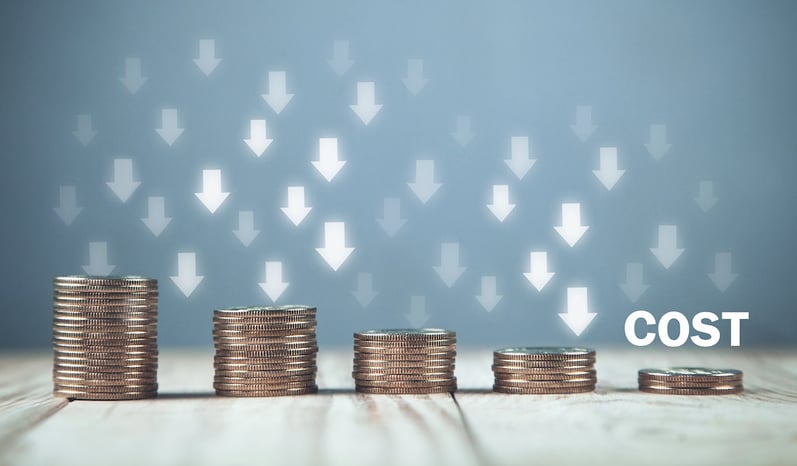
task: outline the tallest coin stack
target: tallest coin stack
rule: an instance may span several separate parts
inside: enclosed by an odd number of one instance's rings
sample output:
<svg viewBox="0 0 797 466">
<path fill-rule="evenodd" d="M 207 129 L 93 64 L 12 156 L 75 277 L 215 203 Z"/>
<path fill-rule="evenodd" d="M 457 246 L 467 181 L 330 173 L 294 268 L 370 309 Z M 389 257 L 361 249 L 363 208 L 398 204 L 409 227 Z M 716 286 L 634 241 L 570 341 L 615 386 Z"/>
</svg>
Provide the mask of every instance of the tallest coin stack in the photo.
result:
<svg viewBox="0 0 797 466">
<path fill-rule="evenodd" d="M 53 369 L 54 394 L 72 399 L 95 400 L 122 400 L 154 397 L 157 393 L 157 331 L 158 291 L 157 280 L 137 276 L 111 277 L 65 276 L 54 278 L 53 323 L 54 364 Z"/>
</svg>

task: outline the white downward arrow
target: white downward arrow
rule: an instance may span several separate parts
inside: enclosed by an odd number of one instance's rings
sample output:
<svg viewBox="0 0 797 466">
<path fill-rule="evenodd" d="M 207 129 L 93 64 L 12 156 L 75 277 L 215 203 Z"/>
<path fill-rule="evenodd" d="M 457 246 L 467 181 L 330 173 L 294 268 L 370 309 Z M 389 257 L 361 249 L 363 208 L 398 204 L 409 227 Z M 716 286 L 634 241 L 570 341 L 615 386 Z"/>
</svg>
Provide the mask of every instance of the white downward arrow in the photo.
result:
<svg viewBox="0 0 797 466">
<path fill-rule="evenodd" d="M 599 152 L 600 162 L 598 170 L 593 170 L 594 174 L 607 190 L 611 190 L 623 175 L 626 171 L 618 169 L 618 156 L 616 147 L 601 147 Z"/>
<path fill-rule="evenodd" d="M 426 301 L 424 296 L 410 296 L 410 312 L 404 315 L 412 327 L 417 328 L 422 328 L 429 318 L 429 314 L 426 313 Z"/>
<path fill-rule="evenodd" d="M 393 237 L 402 227 L 406 223 L 406 219 L 401 218 L 400 198 L 384 198 L 383 217 L 377 220 L 380 225 L 389 237 Z"/>
<path fill-rule="evenodd" d="M 407 69 L 408 67 L 407 76 L 403 80 L 404 85 L 412 95 L 417 95 L 425 87 L 429 80 L 424 77 L 423 66 L 423 60 L 419 59 L 409 59 Z"/>
<path fill-rule="evenodd" d="M 503 222 L 509 214 L 515 208 L 515 204 L 510 204 L 509 199 L 508 185 L 493 185 L 493 204 L 487 204 L 488 209 L 492 212 L 499 221 L 499 222 Z"/>
<path fill-rule="evenodd" d="M 283 281 L 283 277 L 282 262 L 278 261 L 265 261 L 265 273 L 264 282 L 258 284 L 268 297 L 274 302 L 276 302 L 290 284 Z"/>
<path fill-rule="evenodd" d="M 178 126 L 178 114 L 177 109 L 170 108 L 172 109 L 162 109 L 161 116 L 162 121 L 161 128 L 156 128 L 156 131 L 165 142 L 171 147 L 185 130 Z"/>
<path fill-rule="evenodd" d="M 244 247 L 248 247 L 259 234 L 261 231 L 254 229 L 254 215 L 253 211 L 248 210 L 246 211 L 239 211 L 239 222 L 238 229 L 233 231 L 237 238 L 240 240 Z"/>
<path fill-rule="evenodd" d="M 123 202 L 127 201 L 141 183 L 133 180 L 133 172 L 132 159 L 114 159 L 114 171 L 113 180 L 106 183 L 118 198 Z"/>
<path fill-rule="evenodd" d="M 580 203 L 563 203 L 561 208 L 562 214 L 562 225 L 553 227 L 566 242 L 569 246 L 573 247 L 590 227 L 581 225 L 581 207 Z"/>
<path fill-rule="evenodd" d="M 320 248 L 315 249 L 334 271 L 337 271 L 355 249 L 351 248 L 345 246 L 345 227 L 344 222 L 324 222 L 324 246 Z"/>
<path fill-rule="evenodd" d="M 501 300 L 503 296 L 497 294 L 496 276 L 481 276 L 481 290 L 480 294 L 476 296 L 476 298 L 486 311 L 491 312 Z"/>
<path fill-rule="evenodd" d="M 441 261 L 440 266 L 435 266 L 434 269 L 443 281 L 449 288 L 453 286 L 466 269 L 466 267 L 459 266 L 459 243 L 456 242 L 452 243 L 442 243 L 441 248 Z"/>
<path fill-rule="evenodd" d="M 626 267 L 626 282 L 620 285 L 620 287 L 631 303 L 636 303 L 649 287 L 650 286 L 644 283 L 643 274 L 643 265 L 640 263 L 628 263 Z"/>
<path fill-rule="evenodd" d="M 203 39 L 199 41 L 199 56 L 193 60 L 199 69 L 208 77 L 216 68 L 221 61 L 221 59 L 217 58 L 215 52 L 215 40 L 211 39 Z"/>
<path fill-rule="evenodd" d="M 273 110 L 276 114 L 280 114 L 291 100 L 294 94 L 287 94 L 286 77 L 286 71 L 272 71 L 268 73 L 269 84 L 268 82 L 268 93 L 260 95 Z"/>
<path fill-rule="evenodd" d="M 155 236 L 158 237 L 170 223 L 172 219 L 165 216 L 165 197 L 148 197 L 148 213 L 147 217 L 141 219 L 142 221 Z"/>
<path fill-rule="evenodd" d="M 576 107 L 576 116 L 575 123 L 570 126 L 571 129 L 581 142 L 585 142 L 594 132 L 598 128 L 592 122 L 592 106 L 582 105 Z"/>
<path fill-rule="evenodd" d="M 141 69 L 141 58 L 125 58 L 125 74 L 119 79 L 122 83 L 131 94 L 136 94 L 141 87 L 147 80 L 148 78 L 142 76 Z"/>
<path fill-rule="evenodd" d="M 567 287 L 567 312 L 558 314 L 573 332 L 576 336 L 580 336 L 597 314 L 588 311 L 588 289 L 584 287 Z"/>
<path fill-rule="evenodd" d="M 373 277 L 371 273 L 358 273 L 357 285 L 357 289 L 352 292 L 355 298 L 360 303 L 362 307 L 367 307 L 370 302 L 379 294 L 373 290 Z"/>
<path fill-rule="evenodd" d="M 471 129 L 471 118 L 466 115 L 457 115 L 456 120 L 455 131 L 450 134 L 460 146 L 463 147 L 467 146 L 469 142 L 473 139 L 474 135 Z"/>
<path fill-rule="evenodd" d="M 92 126 L 92 116 L 87 114 L 82 114 L 77 116 L 77 129 L 72 133 L 75 137 L 83 146 L 87 146 L 92 141 L 96 134 Z"/>
<path fill-rule="evenodd" d="M 365 125 L 369 124 L 381 109 L 383 105 L 375 103 L 375 86 L 374 82 L 357 82 L 357 103 L 349 106 Z"/>
<path fill-rule="evenodd" d="M 178 262 L 177 275 L 170 277 L 175 284 L 187 298 L 191 295 L 199 284 L 203 281 L 204 277 L 196 275 L 196 254 L 193 252 L 182 252 L 178 254 Z"/>
<path fill-rule="evenodd" d="M 722 292 L 726 291 L 739 275 L 732 272 L 732 264 L 731 266 L 732 257 L 730 252 L 720 252 L 715 254 L 715 265 L 714 272 L 708 274 L 709 277 L 721 293 Z"/>
<path fill-rule="evenodd" d="M 61 186 L 59 189 L 59 206 L 54 208 L 54 210 L 64 223 L 67 226 L 71 225 L 83 209 L 77 206 L 76 193 L 76 186 Z"/>
<path fill-rule="evenodd" d="M 434 195 L 441 186 L 441 184 L 434 182 L 434 160 L 416 160 L 416 175 L 415 182 L 408 183 L 409 186 L 422 203 L 427 203 L 430 198 Z"/>
<path fill-rule="evenodd" d="M 524 275 L 529 282 L 540 292 L 555 274 L 555 273 L 548 271 L 547 252 L 543 251 L 534 251 L 530 253 L 530 268 L 528 273 L 524 273 Z"/>
<path fill-rule="evenodd" d="M 267 137 L 266 120 L 250 120 L 250 137 L 244 141 L 252 151 L 256 157 L 260 157 L 274 140 Z"/>
<path fill-rule="evenodd" d="M 288 198 L 287 207 L 282 207 L 281 210 L 290 220 L 297 227 L 304 219 L 313 208 L 305 206 L 305 194 L 303 186 L 288 186 Z"/>
<path fill-rule="evenodd" d="M 211 213 L 215 213 L 216 211 L 227 198 L 230 193 L 221 191 L 221 170 L 217 169 L 207 169 L 202 171 L 203 179 L 203 191 L 194 194 L 200 200 Z"/>
<path fill-rule="evenodd" d="M 698 205 L 704 212 L 708 212 L 716 203 L 718 199 L 714 196 L 713 187 L 713 182 L 705 180 L 699 182 L 699 188 L 698 195 L 695 199 Z"/>
<path fill-rule="evenodd" d="M 507 165 L 517 177 L 518 179 L 522 179 L 534 165 L 536 163 L 536 159 L 531 159 L 529 156 L 529 141 L 528 137 L 511 137 L 511 158 L 504 161 Z"/>
<path fill-rule="evenodd" d="M 337 138 L 319 138 L 319 161 L 312 161 L 313 165 L 324 178 L 329 182 L 334 178 L 346 163 L 338 159 L 338 142 Z"/>
<path fill-rule="evenodd" d="M 684 249 L 677 247 L 677 225 L 659 225 L 658 230 L 658 246 L 650 249 L 655 256 L 664 267 L 668 270 L 678 257 L 684 252 Z"/>
<path fill-rule="evenodd" d="M 350 45 L 348 40 L 336 40 L 333 44 L 333 55 L 332 59 L 328 60 L 328 63 L 335 73 L 341 78 L 350 68 L 353 65 L 354 61 L 350 59 L 349 54 Z"/>
<path fill-rule="evenodd" d="M 115 268 L 115 266 L 108 263 L 107 242 L 89 242 L 89 263 L 83 266 L 84 271 L 89 275 L 96 276 L 107 276 L 111 274 Z"/>
<path fill-rule="evenodd" d="M 670 150 L 671 146 L 666 140 L 666 124 L 654 124 L 650 126 L 650 135 L 649 142 L 645 144 L 646 149 L 655 160 L 659 160 L 661 158 Z"/>
</svg>

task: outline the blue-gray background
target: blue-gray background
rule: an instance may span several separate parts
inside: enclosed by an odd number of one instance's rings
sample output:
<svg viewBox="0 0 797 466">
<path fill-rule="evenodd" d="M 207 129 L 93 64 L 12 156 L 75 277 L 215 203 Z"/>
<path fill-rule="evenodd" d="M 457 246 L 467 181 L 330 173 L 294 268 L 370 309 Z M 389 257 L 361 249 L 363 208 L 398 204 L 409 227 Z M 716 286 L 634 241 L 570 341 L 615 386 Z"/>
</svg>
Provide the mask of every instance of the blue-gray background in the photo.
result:
<svg viewBox="0 0 797 466">
<path fill-rule="evenodd" d="M 209 345 L 213 307 L 270 302 L 259 288 L 265 260 L 283 260 L 289 287 L 281 300 L 318 305 L 321 344 L 349 344 L 353 329 L 405 325 L 411 295 L 426 295 L 429 325 L 456 328 L 463 344 L 624 343 L 623 320 L 636 307 L 655 313 L 742 310 L 752 315 L 742 326 L 742 344 L 794 344 L 797 320 L 791 300 L 795 276 L 795 172 L 797 9 L 794 2 L 675 1 L 537 2 L 15 2 L 0 6 L 2 177 L 2 317 L 0 347 L 47 346 L 50 335 L 51 276 L 82 272 L 90 241 L 107 241 L 114 272 L 151 275 L 161 280 L 160 334 L 162 345 Z M 348 245 L 357 249 L 339 271 L 333 272 L 313 249 L 321 244 L 323 221 L 345 220 Z M 561 321 L 566 286 L 589 286 L 590 309 L 599 315 L 581 337 L 574 337 Z M 564 200 L 580 202 L 588 233 L 572 250 L 554 232 Z M 323 180 L 309 161 L 318 159 L 318 136 L 338 136 L 345 167 L 330 184 Z M 133 158 L 135 177 L 143 183 L 127 203 L 121 203 L 105 184 L 117 157 Z M 203 168 L 221 168 L 228 199 L 213 216 L 196 200 Z M 652 256 L 658 224 L 677 224 L 683 256 L 667 271 Z M 186 300 L 168 277 L 176 274 L 177 251 L 195 251 L 203 284 Z M 409 189 L 416 159 L 433 158 L 441 190 L 424 206 Z M 460 241 L 464 276 L 449 290 L 434 271 L 443 241 Z M 617 145 L 624 176 L 610 193 L 592 175 L 602 145 Z M 506 168 L 510 136 L 529 135 L 536 164 L 521 182 Z M 376 81 L 376 100 L 385 107 L 366 128 L 348 107 L 355 99 L 357 81 Z M 262 100 L 269 70 L 286 70 L 293 101 L 277 116 Z M 280 212 L 291 184 L 305 185 L 312 212 L 298 228 Z M 643 262 L 649 291 L 633 306 L 619 288 L 627 262 Z M 547 249 L 554 278 L 540 294 L 526 280 L 530 250 Z M 171 223 L 158 239 L 143 226 L 147 196 L 164 195 Z M 737 280 L 721 294 L 707 277 L 717 251 L 731 251 Z M 76 185 L 81 215 L 69 228 L 54 214 L 60 185 Z M 405 227 L 392 239 L 378 225 L 384 197 L 400 197 Z M 273 144 L 259 160 L 244 144 L 250 119 L 266 119 Z M 507 183 L 516 209 L 502 224 L 485 207 L 496 183 Z M 171 148 L 156 134 L 162 108 L 177 108 L 184 133 Z M 214 38 L 221 65 L 207 78 L 192 62 L 202 38 Z M 644 149 L 652 123 L 666 123 L 672 150 L 657 162 Z M 577 105 L 592 105 L 597 132 L 583 144 L 570 131 Z M 353 66 L 341 79 L 327 65 L 334 39 L 350 40 Z M 140 57 L 147 83 L 133 96 L 120 83 L 126 57 Z M 259 237 L 246 249 L 233 234 L 239 210 L 254 210 Z M 409 58 L 422 58 L 429 85 L 416 97 L 402 84 Z M 477 303 L 481 275 L 496 275 L 502 300 L 490 314 Z M 377 298 L 364 310 L 353 297 L 358 272 L 373 272 Z M 85 148 L 71 135 L 79 113 L 91 113 L 97 137 Z M 719 203 L 706 214 L 694 202 L 699 180 L 713 180 Z M 474 138 L 464 149 L 450 136 L 458 114 L 471 115 Z"/>
</svg>

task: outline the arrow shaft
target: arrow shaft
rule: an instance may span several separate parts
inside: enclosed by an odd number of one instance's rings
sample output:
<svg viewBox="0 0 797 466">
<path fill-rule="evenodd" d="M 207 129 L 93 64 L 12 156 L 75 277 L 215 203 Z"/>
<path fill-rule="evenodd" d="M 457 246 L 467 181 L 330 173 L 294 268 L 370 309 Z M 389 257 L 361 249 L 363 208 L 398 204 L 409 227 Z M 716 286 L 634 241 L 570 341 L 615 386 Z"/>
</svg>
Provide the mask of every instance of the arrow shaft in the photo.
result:
<svg viewBox="0 0 797 466">
<path fill-rule="evenodd" d="M 125 63 L 125 73 L 128 78 L 132 78 L 136 79 L 141 77 L 141 62 L 140 58 L 126 58 Z"/>
<path fill-rule="evenodd" d="M 497 292 L 496 276 L 482 276 L 481 279 L 481 294 L 484 296 L 496 296 Z"/>
<path fill-rule="evenodd" d="M 250 139 L 255 140 L 259 140 L 261 141 L 267 139 L 266 120 L 250 120 Z"/>
<path fill-rule="evenodd" d="M 562 225 L 567 228 L 568 227 L 577 227 L 581 226 L 580 205 L 579 203 L 563 203 L 562 206 Z"/>
<path fill-rule="evenodd" d="M 434 184 L 434 160 L 417 160 L 416 163 L 416 182 L 420 184 Z"/>
<path fill-rule="evenodd" d="M 386 198 L 384 201 L 384 217 L 386 220 L 389 219 L 396 220 L 400 218 L 400 198 Z"/>
<path fill-rule="evenodd" d="M 253 211 L 240 211 L 238 216 L 239 224 L 239 230 L 244 231 L 250 231 L 254 230 L 254 222 Z"/>
<path fill-rule="evenodd" d="M 278 261 L 265 261 L 265 281 L 267 282 L 282 283 L 282 263 Z"/>
<path fill-rule="evenodd" d="M 575 287 L 573 288 L 567 288 L 567 298 L 568 314 L 587 314 L 588 312 L 587 288 L 581 287 Z"/>
<path fill-rule="evenodd" d="M 60 207 L 75 207 L 77 203 L 76 198 L 76 186 L 60 186 L 59 189 Z"/>
<path fill-rule="evenodd" d="M 199 55 L 200 59 L 215 59 L 215 40 L 211 39 L 203 39 L 199 41 Z"/>
<path fill-rule="evenodd" d="M 626 267 L 626 280 L 627 284 L 632 285 L 638 285 L 642 284 L 643 280 L 643 265 L 640 263 L 628 263 Z"/>
<path fill-rule="evenodd" d="M 89 262 L 91 265 L 100 264 L 108 264 L 107 253 L 107 242 L 89 242 Z"/>
<path fill-rule="evenodd" d="M 670 249 L 675 249 L 677 244 L 677 225 L 659 225 L 659 248 Z"/>
<path fill-rule="evenodd" d="M 544 274 L 548 272 L 547 259 L 547 252 L 530 252 L 530 272 L 535 273 Z"/>
<path fill-rule="evenodd" d="M 368 273 L 358 273 L 358 289 L 361 291 L 368 291 L 372 290 L 372 278 L 373 280 L 372 274 Z"/>
<path fill-rule="evenodd" d="M 305 207 L 304 187 L 300 186 L 289 186 L 288 189 L 288 204 L 289 208 L 294 208 Z"/>
<path fill-rule="evenodd" d="M 601 147 L 600 150 L 600 170 L 605 171 L 617 171 L 617 158 L 618 160 L 617 152 L 617 148 L 613 147 Z"/>
<path fill-rule="evenodd" d="M 221 170 L 203 170 L 203 191 L 206 193 L 221 193 Z"/>
<path fill-rule="evenodd" d="M 192 277 L 196 276 L 196 260 L 195 253 L 178 253 L 178 271 L 177 275 L 182 277 L 184 276 L 188 277 Z"/>
<path fill-rule="evenodd" d="M 592 115 L 592 106 L 577 106 L 576 111 L 576 126 L 587 126 L 591 125 Z"/>
<path fill-rule="evenodd" d="M 371 105 L 375 104 L 375 82 L 357 82 L 357 100 L 358 104 L 363 105 Z"/>
<path fill-rule="evenodd" d="M 177 109 L 162 109 L 162 128 L 177 128 L 178 124 L 178 118 Z"/>
<path fill-rule="evenodd" d="M 319 138 L 319 161 L 324 162 L 334 162 L 338 161 L 338 142 L 337 138 Z"/>
<path fill-rule="evenodd" d="M 715 271 L 719 273 L 730 273 L 732 268 L 731 265 L 731 252 L 721 252 L 715 254 Z"/>
<path fill-rule="evenodd" d="M 164 197 L 148 197 L 148 212 L 150 218 L 165 218 L 165 201 Z"/>
<path fill-rule="evenodd" d="M 709 198 L 713 196 L 713 182 L 709 181 L 699 181 L 699 198 Z"/>
<path fill-rule="evenodd" d="M 511 158 L 515 160 L 519 160 L 528 159 L 529 155 L 529 144 L 528 137 L 511 137 Z"/>
<path fill-rule="evenodd" d="M 345 226 L 343 222 L 327 222 L 325 225 L 325 247 L 335 249 L 345 249 Z"/>
<path fill-rule="evenodd" d="M 425 296 L 410 296 L 410 310 L 412 314 L 425 314 L 426 303 Z"/>
<path fill-rule="evenodd" d="M 462 133 L 466 133 L 470 132 L 471 120 L 469 116 L 463 115 L 458 115 L 456 118 L 456 124 L 457 132 Z"/>
<path fill-rule="evenodd" d="M 335 60 L 340 61 L 344 61 L 348 59 L 349 53 L 349 41 L 345 40 L 336 40 L 333 44 L 333 56 Z"/>
<path fill-rule="evenodd" d="M 114 159 L 114 180 L 118 182 L 132 182 L 133 177 L 132 174 L 132 159 Z"/>
<path fill-rule="evenodd" d="M 496 205 L 503 205 L 505 206 L 509 204 L 509 198 L 508 185 L 493 185 L 493 203 Z"/>
<path fill-rule="evenodd" d="M 282 95 L 286 94 L 286 72 L 282 71 L 273 71 L 268 73 L 269 79 L 269 93 L 273 95 L 281 94 Z"/>
<path fill-rule="evenodd" d="M 423 60 L 419 59 L 408 59 L 408 78 L 411 80 L 419 80 L 423 79 Z"/>
<path fill-rule="evenodd" d="M 459 262 L 459 243 L 443 243 L 441 247 L 441 266 L 445 268 L 448 267 L 457 267 Z"/>
<path fill-rule="evenodd" d="M 666 142 L 666 125 L 662 124 L 653 124 L 650 128 L 650 140 L 651 144 L 656 145 L 664 145 Z"/>
<path fill-rule="evenodd" d="M 78 131 L 82 133 L 90 132 L 92 129 L 92 119 L 91 115 L 85 114 L 81 114 L 77 116 L 77 123 Z"/>
</svg>

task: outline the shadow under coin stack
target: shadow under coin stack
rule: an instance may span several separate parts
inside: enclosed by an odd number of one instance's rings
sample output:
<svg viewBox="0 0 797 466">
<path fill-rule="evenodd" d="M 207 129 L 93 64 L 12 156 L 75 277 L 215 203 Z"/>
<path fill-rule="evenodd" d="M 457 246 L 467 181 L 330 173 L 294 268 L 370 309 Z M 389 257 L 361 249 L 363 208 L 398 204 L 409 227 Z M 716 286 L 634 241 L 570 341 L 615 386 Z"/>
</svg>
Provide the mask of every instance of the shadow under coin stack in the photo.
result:
<svg viewBox="0 0 797 466">
<path fill-rule="evenodd" d="M 369 330 L 354 334 L 354 367 L 353 376 L 357 392 L 373 394 L 425 394 L 454 392 L 457 387 L 454 375 L 456 348 L 456 332 L 440 329 L 395 329 L 393 330 Z"/>
<path fill-rule="evenodd" d="M 743 372 L 733 369 L 718 369 L 687 367 L 677 367 L 666 369 L 641 369 L 638 373 L 639 390 L 643 392 L 674 395 L 721 395 L 742 393 L 743 389 Z"/>
<path fill-rule="evenodd" d="M 253 307 L 216 310 L 213 318 L 214 326 L 213 335 L 216 352 L 214 362 L 215 373 L 214 386 L 217 395 L 239 397 L 257 397 L 299 395 L 318 392 L 315 380 L 317 371 L 316 359 L 318 348 L 316 338 L 316 308 L 297 305 L 284 306 Z"/>
<path fill-rule="evenodd" d="M 55 395 L 80 400 L 121 400 L 149 398 L 157 395 L 157 365 L 158 361 L 157 336 L 158 290 L 157 280 L 137 276 L 110 277 L 67 276 L 54 278 L 53 328 L 54 361 L 53 378 Z"/>
<path fill-rule="evenodd" d="M 494 362 L 492 367 L 495 377 L 493 388 L 495 392 L 514 394 L 570 394 L 594 391 L 597 380 L 594 367 L 596 351 L 586 348 L 546 347 L 519 347 L 501 349 L 494 352 Z"/>
</svg>

